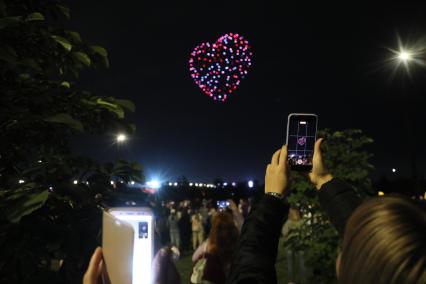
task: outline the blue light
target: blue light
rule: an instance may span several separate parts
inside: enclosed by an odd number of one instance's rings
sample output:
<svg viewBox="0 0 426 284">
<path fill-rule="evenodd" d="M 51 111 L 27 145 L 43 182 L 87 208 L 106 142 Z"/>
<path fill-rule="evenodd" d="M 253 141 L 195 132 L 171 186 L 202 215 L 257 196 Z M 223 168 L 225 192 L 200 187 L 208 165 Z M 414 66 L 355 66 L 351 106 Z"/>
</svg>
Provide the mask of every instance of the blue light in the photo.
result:
<svg viewBox="0 0 426 284">
<path fill-rule="evenodd" d="M 248 186 L 249 188 L 253 188 L 254 187 L 254 183 L 251 179 L 249 182 L 248 180 Z"/>
<path fill-rule="evenodd" d="M 147 186 L 151 187 L 149 188 L 157 189 L 161 187 L 161 183 L 157 180 L 152 180 L 147 182 Z"/>
</svg>

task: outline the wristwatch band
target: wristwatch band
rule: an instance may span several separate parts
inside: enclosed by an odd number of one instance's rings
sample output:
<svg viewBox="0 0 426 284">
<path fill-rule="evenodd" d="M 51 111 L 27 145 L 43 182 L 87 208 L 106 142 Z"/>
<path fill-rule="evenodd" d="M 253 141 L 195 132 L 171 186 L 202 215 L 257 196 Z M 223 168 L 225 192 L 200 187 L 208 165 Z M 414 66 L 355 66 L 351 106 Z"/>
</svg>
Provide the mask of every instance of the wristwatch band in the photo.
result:
<svg viewBox="0 0 426 284">
<path fill-rule="evenodd" d="M 267 192 L 264 194 L 268 195 L 273 196 L 281 200 L 285 199 L 284 198 L 284 195 L 279 193 L 273 192 Z"/>
</svg>

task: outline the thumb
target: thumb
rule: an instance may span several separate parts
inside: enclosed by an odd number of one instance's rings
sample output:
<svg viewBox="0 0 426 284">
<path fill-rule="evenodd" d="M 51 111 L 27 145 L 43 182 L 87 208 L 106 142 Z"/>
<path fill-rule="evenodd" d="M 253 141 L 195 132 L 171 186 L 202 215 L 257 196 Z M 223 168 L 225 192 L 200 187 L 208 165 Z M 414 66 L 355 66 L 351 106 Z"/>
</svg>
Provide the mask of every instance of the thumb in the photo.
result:
<svg viewBox="0 0 426 284">
<path fill-rule="evenodd" d="M 102 251 L 100 247 L 98 247 L 95 251 L 91 258 L 88 269 L 85 275 L 85 279 L 88 281 L 83 283 L 96 283 L 96 281 L 98 277 L 100 272 L 99 268 L 102 260 Z M 95 282 L 90 282 L 90 281 L 94 281 Z"/>
<path fill-rule="evenodd" d="M 314 148 L 314 154 L 316 154 L 320 156 L 321 157 L 322 157 L 321 146 L 321 145 L 324 140 L 324 138 L 319 138 L 316 142 Z"/>
</svg>

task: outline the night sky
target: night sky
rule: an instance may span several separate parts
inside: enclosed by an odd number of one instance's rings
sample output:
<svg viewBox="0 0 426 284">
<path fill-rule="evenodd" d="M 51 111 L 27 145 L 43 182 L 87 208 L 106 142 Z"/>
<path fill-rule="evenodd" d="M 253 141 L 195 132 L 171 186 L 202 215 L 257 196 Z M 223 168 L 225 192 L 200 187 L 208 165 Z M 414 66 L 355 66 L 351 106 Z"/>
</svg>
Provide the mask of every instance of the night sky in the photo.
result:
<svg viewBox="0 0 426 284">
<path fill-rule="evenodd" d="M 79 86 L 99 94 L 131 99 L 137 106 L 137 112 L 129 118 L 137 125 L 137 132 L 120 152 L 120 156 L 143 164 L 147 178 L 173 179 L 183 175 L 194 181 L 210 182 L 218 176 L 227 181 L 252 179 L 263 179 L 265 167 L 273 152 L 285 142 L 286 118 L 291 112 L 311 112 L 319 115 L 319 128 L 338 130 L 349 128 L 359 128 L 376 141 L 369 149 L 375 156 L 371 161 L 377 168 L 374 176 L 391 175 L 391 168 L 397 168 L 397 175 L 410 175 L 406 125 L 402 115 L 407 112 L 413 124 L 417 163 L 420 176 L 425 176 L 426 114 L 426 70 L 419 67 L 411 68 L 411 78 L 404 72 L 398 72 L 392 76 L 393 68 L 385 61 L 393 55 L 387 48 L 397 49 L 397 35 L 406 43 L 426 43 L 426 4 L 367 6 L 284 6 L 265 1 L 169 1 L 74 1 L 71 5 L 72 20 L 69 27 L 78 31 L 90 43 L 102 45 L 108 50 L 111 64 L 109 69 L 83 72 Z M 215 102 L 202 93 L 190 76 L 188 69 L 188 59 L 193 48 L 202 42 L 213 42 L 222 35 L 229 32 L 240 33 L 250 42 L 254 54 L 252 68 L 236 93 L 224 103 Z M 74 143 L 77 151 L 102 160 L 114 160 L 118 152 L 112 144 L 114 137 L 111 133 L 103 137 L 83 137 Z"/>
</svg>

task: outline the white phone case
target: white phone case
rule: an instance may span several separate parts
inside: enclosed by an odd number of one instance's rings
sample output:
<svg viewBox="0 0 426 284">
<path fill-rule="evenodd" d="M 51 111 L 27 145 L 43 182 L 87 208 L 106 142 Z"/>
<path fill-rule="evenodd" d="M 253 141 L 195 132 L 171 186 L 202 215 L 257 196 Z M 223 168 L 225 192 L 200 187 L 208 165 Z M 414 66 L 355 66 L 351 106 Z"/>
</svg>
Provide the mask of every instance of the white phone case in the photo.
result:
<svg viewBox="0 0 426 284">
<path fill-rule="evenodd" d="M 102 238 L 103 256 L 109 278 L 112 284 L 132 284 L 133 253 L 134 243 L 134 231 L 132 226 L 126 222 L 118 219 L 108 212 L 104 211 L 103 214 L 103 227 Z"/>
</svg>

